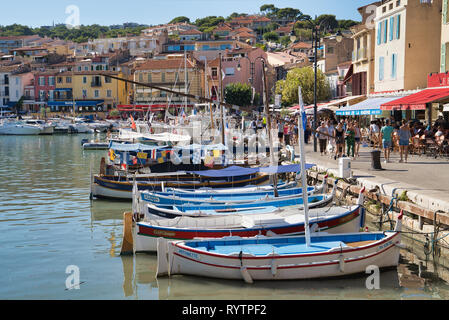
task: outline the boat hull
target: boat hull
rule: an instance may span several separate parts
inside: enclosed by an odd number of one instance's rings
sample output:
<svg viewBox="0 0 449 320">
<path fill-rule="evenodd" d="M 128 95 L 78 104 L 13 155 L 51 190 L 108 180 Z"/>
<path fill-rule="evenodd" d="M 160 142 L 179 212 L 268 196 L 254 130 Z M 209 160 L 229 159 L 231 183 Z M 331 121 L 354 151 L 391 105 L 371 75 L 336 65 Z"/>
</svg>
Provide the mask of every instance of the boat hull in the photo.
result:
<svg viewBox="0 0 449 320">
<path fill-rule="evenodd" d="M 115 181 L 106 177 L 94 176 L 94 180 L 92 184 L 91 191 L 92 196 L 99 198 L 123 200 L 132 201 L 132 191 L 133 185 L 132 181 Z M 187 189 L 206 187 L 220 188 L 233 187 L 242 187 L 248 185 L 256 185 L 264 183 L 268 181 L 269 177 L 268 175 L 260 175 L 230 182 L 198 181 L 168 181 L 164 182 L 164 188 L 189 188 Z M 145 183 L 139 181 L 137 184 L 139 192 L 147 190 L 152 191 L 162 191 L 162 186 L 160 181 L 157 181 Z"/>
<path fill-rule="evenodd" d="M 226 227 L 220 228 L 197 228 L 193 225 L 189 228 L 163 227 L 156 224 L 142 223 L 137 223 L 134 228 L 133 235 L 135 245 L 134 252 L 152 252 L 157 251 L 157 239 L 161 237 L 172 240 L 188 240 L 198 238 L 219 238 L 228 236 L 251 237 L 259 235 L 270 235 L 270 234 L 287 236 L 304 234 L 304 222 L 292 223 L 285 223 L 281 225 L 265 225 L 258 227 L 247 228 L 243 227 L 237 228 Z M 356 208 L 343 214 L 333 217 L 321 219 L 310 219 L 310 225 L 317 225 L 312 229 L 329 232 L 333 234 L 338 233 L 343 233 L 358 232 L 364 224 L 364 217 L 365 213 L 363 207 L 357 206 Z"/>
<path fill-rule="evenodd" d="M 348 247 L 331 249 L 327 252 L 278 255 L 266 255 L 261 257 L 248 254 L 244 254 L 240 257 L 238 252 L 229 255 L 215 254 L 200 250 L 196 250 L 187 246 L 183 243 L 172 242 L 168 244 L 168 248 L 170 263 L 170 275 L 180 274 L 225 279 L 244 279 L 242 265 L 245 269 L 246 277 L 252 280 L 294 280 L 333 277 L 337 277 L 366 272 L 366 268 L 372 265 L 382 268 L 393 267 L 398 265 L 400 250 L 396 244 L 400 242 L 400 233 L 390 233 L 387 237 L 368 245 L 354 248 Z M 334 239 L 340 239 L 345 235 L 336 235 Z M 312 236 L 312 241 L 319 237 Z"/>
</svg>

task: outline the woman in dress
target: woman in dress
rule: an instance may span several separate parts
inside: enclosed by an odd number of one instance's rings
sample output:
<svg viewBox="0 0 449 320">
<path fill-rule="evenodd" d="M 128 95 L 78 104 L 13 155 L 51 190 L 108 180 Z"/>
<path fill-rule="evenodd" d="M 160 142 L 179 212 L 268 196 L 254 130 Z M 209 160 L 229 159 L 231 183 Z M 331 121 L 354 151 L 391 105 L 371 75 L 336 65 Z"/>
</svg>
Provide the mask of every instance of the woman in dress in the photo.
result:
<svg viewBox="0 0 449 320">
<path fill-rule="evenodd" d="M 343 125 L 340 121 L 335 129 L 334 137 L 336 144 L 337 148 L 336 149 L 334 158 L 335 160 L 340 157 L 342 156 L 343 149 L 344 143 L 344 132 Z"/>
</svg>

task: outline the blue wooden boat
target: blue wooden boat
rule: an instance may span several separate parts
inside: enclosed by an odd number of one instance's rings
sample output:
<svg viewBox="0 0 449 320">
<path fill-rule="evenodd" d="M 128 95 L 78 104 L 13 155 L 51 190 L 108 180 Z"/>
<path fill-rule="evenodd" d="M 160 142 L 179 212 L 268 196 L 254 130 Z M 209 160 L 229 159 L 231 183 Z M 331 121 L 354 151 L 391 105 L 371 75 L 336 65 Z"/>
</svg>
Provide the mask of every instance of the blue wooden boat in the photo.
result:
<svg viewBox="0 0 449 320">
<path fill-rule="evenodd" d="M 262 202 L 274 200 L 278 201 L 296 198 L 302 195 L 302 188 L 290 188 L 290 189 L 277 190 L 278 195 L 276 198 L 274 190 L 268 191 L 246 192 L 227 193 L 223 194 L 204 193 L 196 194 L 189 194 L 170 192 L 153 192 L 147 191 L 141 192 L 141 197 L 143 201 L 149 202 L 159 206 L 181 206 L 192 205 L 213 204 L 217 205 L 247 203 L 258 202 Z M 308 194 L 310 195 L 323 192 L 325 188 L 326 183 L 324 183 L 318 187 L 308 187 Z"/>
</svg>

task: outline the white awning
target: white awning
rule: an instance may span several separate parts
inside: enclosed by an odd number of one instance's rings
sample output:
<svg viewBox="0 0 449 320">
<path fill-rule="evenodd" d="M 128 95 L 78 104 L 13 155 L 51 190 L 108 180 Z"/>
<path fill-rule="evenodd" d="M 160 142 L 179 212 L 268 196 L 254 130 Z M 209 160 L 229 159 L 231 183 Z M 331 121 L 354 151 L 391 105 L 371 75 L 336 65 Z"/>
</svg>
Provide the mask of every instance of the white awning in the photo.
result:
<svg viewBox="0 0 449 320">
<path fill-rule="evenodd" d="M 398 99 L 398 97 L 377 97 L 373 98 L 369 98 L 366 100 L 351 106 L 343 107 L 336 111 L 336 115 L 344 116 L 367 115 L 379 115 L 383 113 L 380 107 L 383 103 L 386 103 Z"/>
</svg>

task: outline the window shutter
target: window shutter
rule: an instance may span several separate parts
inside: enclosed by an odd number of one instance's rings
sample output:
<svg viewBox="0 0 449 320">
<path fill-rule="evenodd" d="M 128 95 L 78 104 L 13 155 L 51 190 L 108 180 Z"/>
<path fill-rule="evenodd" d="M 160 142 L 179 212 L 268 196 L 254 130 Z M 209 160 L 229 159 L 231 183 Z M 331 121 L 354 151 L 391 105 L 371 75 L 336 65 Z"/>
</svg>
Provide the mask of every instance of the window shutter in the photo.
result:
<svg viewBox="0 0 449 320">
<path fill-rule="evenodd" d="M 383 38 L 384 43 L 387 43 L 388 26 L 388 20 L 385 20 L 384 23 L 384 38 L 383 36 L 384 40 Z"/>
<path fill-rule="evenodd" d="M 378 24 L 377 42 L 377 44 L 380 45 L 381 43 L 382 28 L 382 24 L 380 21 Z"/>
<path fill-rule="evenodd" d="M 441 51 L 441 70 L 439 71 L 443 72 L 446 72 L 446 44 L 442 44 Z"/>
<path fill-rule="evenodd" d="M 401 15 L 397 15 L 396 28 L 396 39 L 399 39 L 400 37 L 401 21 Z"/>
<path fill-rule="evenodd" d="M 379 79 L 380 81 L 384 80 L 384 57 L 380 57 L 379 60 Z"/>
<path fill-rule="evenodd" d="M 390 26 L 389 39 L 391 42 L 394 38 L 394 17 L 390 17 Z"/>
</svg>

